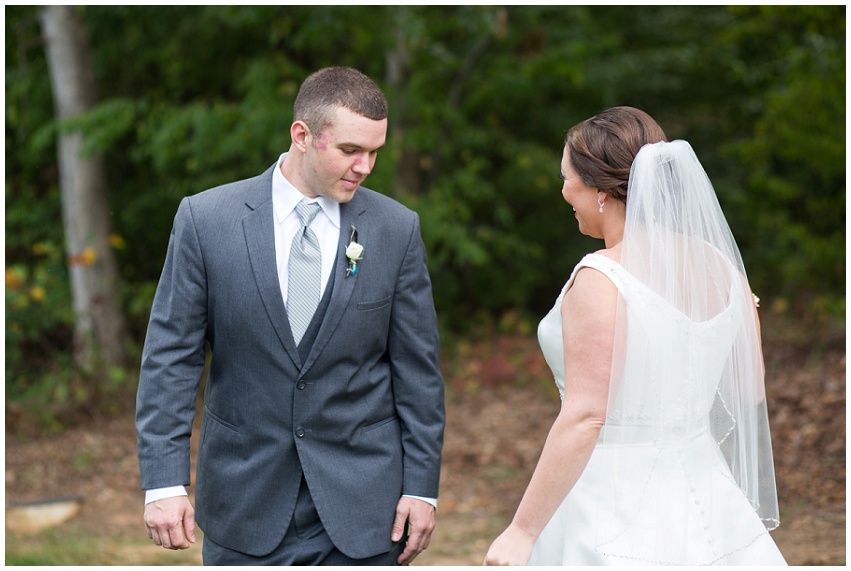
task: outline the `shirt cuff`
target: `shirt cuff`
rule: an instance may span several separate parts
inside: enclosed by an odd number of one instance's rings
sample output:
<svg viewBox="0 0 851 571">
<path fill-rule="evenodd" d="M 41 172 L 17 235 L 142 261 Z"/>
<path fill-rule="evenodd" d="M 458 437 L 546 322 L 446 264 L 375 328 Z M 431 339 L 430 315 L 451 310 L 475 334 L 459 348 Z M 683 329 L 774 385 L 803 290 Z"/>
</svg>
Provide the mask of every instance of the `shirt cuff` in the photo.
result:
<svg viewBox="0 0 851 571">
<path fill-rule="evenodd" d="M 185 496 L 189 496 L 184 486 L 180 486 L 176 486 L 146 490 L 145 506 L 146 505 L 155 501 L 172 497 Z"/>
<path fill-rule="evenodd" d="M 423 501 L 430 504 L 431 505 L 435 508 L 436 511 L 437 507 L 437 499 L 411 495 L 403 495 L 403 497 L 409 497 Z"/>
<path fill-rule="evenodd" d="M 174 487 L 159 488 L 148 490 L 146 492 L 145 504 L 146 505 L 155 501 L 172 497 L 187 496 L 188 494 L 184 486 L 172 486 Z M 405 497 L 409 497 L 423 501 L 430 504 L 436 509 L 437 507 L 437 500 L 433 498 L 428 498 L 419 496 L 405 495 Z"/>
</svg>

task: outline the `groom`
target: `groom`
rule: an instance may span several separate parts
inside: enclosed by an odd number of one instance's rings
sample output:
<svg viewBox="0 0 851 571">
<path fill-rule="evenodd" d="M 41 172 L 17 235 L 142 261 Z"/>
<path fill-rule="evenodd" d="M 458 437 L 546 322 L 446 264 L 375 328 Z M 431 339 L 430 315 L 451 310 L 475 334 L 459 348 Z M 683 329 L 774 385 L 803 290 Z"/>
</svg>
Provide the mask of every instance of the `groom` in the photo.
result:
<svg viewBox="0 0 851 571">
<path fill-rule="evenodd" d="M 150 539 L 168 549 L 185 549 L 195 541 L 194 518 L 204 532 L 203 563 L 233 565 L 408 564 L 428 545 L 434 524 L 444 423 L 443 381 L 439 370 L 436 316 L 417 215 L 391 199 L 361 186 L 385 141 L 388 111 L 385 97 L 372 80 L 352 68 L 322 68 L 305 80 L 295 101 L 290 150 L 263 174 L 185 198 L 177 211 L 162 276 L 155 296 L 142 361 L 136 416 L 141 483 L 146 492 L 145 523 Z M 194 510 L 183 487 L 190 483 L 190 438 L 199 383 L 205 364 L 205 343 L 210 346 L 211 362 L 205 391 Z"/>
</svg>

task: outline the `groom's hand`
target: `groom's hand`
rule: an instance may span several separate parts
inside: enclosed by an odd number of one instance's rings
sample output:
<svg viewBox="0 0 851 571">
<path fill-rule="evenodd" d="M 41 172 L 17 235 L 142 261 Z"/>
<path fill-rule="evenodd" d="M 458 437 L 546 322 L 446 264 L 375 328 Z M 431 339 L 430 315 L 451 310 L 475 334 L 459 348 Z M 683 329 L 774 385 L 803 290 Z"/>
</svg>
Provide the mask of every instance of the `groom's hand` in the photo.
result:
<svg viewBox="0 0 851 571">
<path fill-rule="evenodd" d="M 409 533 L 405 549 L 397 561 L 400 565 L 408 565 L 423 551 L 428 547 L 435 524 L 435 508 L 427 502 L 412 497 L 401 497 L 397 505 L 396 515 L 392 530 L 392 541 L 397 542 L 404 539 L 403 536 L 406 522 L 408 522 Z"/>
<path fill-rule="evenodd" d="M 162 499 L 145 505 L 144 518 L 148 536 L 156 544 L 168 549 L 176 550 L 189 548 L 191 544 L 195 542 L 195 529 L 194 510 L 187 496 L 178 496 Z"/>
</svg>

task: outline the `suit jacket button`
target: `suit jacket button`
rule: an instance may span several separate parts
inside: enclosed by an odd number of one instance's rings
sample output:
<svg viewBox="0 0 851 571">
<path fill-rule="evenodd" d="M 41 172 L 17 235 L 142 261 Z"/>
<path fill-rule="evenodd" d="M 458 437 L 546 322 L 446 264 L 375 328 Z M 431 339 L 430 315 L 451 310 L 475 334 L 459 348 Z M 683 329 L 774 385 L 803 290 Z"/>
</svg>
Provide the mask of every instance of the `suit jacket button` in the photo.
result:
<svg viewBox="0 0 851 571">
<path fill-rule="evenodd" d="M 305 389 L 306 385 L 307 384 L 303 381 L 299 381 L 297 384 L 297 388 L 300 390 L 301 390 Z"/>
<path fill-rule="evenodd" d="M 299 438 L 303 438 L 305 435 L 305 431 L 302 427 L 298 427 L 295 432 L 295 435 Z"/>
</svg>

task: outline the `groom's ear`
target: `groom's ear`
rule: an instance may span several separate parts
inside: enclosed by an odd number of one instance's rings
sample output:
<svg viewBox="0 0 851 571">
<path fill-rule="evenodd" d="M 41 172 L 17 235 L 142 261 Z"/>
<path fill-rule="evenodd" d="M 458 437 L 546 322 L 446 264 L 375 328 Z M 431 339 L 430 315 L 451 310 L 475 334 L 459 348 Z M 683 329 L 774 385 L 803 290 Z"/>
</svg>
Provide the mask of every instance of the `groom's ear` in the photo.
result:
<svg viewBox="0 0 851 571">
<path fill-rule="evenodd" d="M 290 132 L 293 145 L 298 148 L 301 152 L 305 152 L 312 141 L 312 134 L 305 122 L 299 120 L 292 123 Z"/>
</svg>

